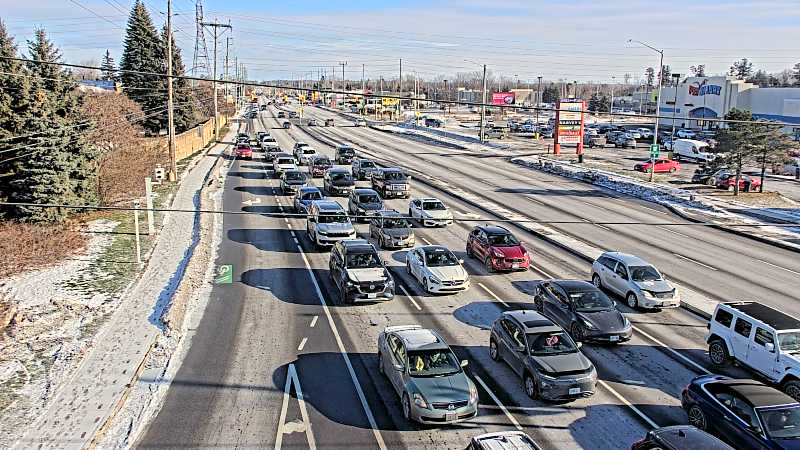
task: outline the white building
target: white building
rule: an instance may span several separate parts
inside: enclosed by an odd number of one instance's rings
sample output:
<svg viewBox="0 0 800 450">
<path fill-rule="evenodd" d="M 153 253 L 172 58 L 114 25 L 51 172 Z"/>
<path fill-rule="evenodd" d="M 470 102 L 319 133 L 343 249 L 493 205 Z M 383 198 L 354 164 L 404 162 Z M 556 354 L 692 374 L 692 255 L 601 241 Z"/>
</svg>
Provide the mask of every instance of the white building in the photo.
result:
<svg viewBox="0 0 800 450">
<path fill-rule="evenodd" d="M 800 88 L 760 88 L 753 84 L 727 76 L 715 77 L 689 77 L 676 86 L 663 87 L 660 114 L 669 117 L 661 123 L 671 124 L 671 117 L 674 113 L 676 127 L 697 128 L 717 127 L 715 123 L 702 120 L 722 118 L 733 108 L 750 110 L 755 118 L 779 121 L 794 124 L 785 130 L 800 138 Z"/>
</svg>

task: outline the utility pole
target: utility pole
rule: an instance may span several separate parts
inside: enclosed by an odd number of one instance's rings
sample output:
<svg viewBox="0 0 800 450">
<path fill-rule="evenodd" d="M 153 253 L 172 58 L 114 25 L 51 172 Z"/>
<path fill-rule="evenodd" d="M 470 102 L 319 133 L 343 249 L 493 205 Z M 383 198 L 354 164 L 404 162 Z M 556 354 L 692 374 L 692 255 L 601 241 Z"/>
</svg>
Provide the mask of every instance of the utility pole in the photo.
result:
<svg viewBox="0 0 800 450">
<path fill-rule="evenodd" d="M 363 117 L 366 113 L 366 109 L 365 76 L 365 64 L 362 64 L 361 90 L 362 92 L 362 115 Z"/>
<path fill-rule="evenodd" d="M 484 63 L 483 68 L 482 96 L 481 115 L 480 130 L 480 134 L 479 138 L 480 142 L 484 142 L 485 138 L 484 134 L 486 107 L 485 108 L 486 100 L 486 66 Z"/>
<path fill-rule="evenodd" d="M 229 24 L 221 24 L 215 21 L 216 22 L 205 22 L 201 25 L 211 28 L 213 31 L 213 71 L 212 78 L 213 76 L 212 87 L 213 95 L 214 117 L 214 133 L 215 141 L 219 139 L 218 107 L 217 74 L 217 44 L 219 35 L 224 33 L 226 29 L 232 30 L 232 26 Z M 219 31 L 220 27 L 222 29 L 221 33 Z"/>
<path fill-rule="evenodd" d="M 537 76 L 538 81 L 537 94 L 537 102 L 535 111 L 536 113 L 535 136 L 537 140 L 539 137 L 539 129 L 540 131 L 539 122 L 539 108 L 541 104 L 541 88 L 542 76 Z"/>
<path fill-rule="evenodd" d="M 171 26 L 172 4 L 172 0 L 167 0 L 167 101 L 168 123 L 168 144 L 170 160 L 170 168 L 168 177 L 171 182 L 177 181 L 177 165 L 175 141 L 174 116 L 172 67 L 172 30 Z"/>
<path fill-rule="evenodd" d="M 673 84 L 674 88 L 674 97 L 672 111 L 672 125 L 670 142 L 674 142 L 675 128 L 675 117 L 677 106 L 677 96 L 678 84 L 681 74 L 675 73 L 671 75 L 675 79 Z M 705 108 L 703 111 L 705 115 Z"/>
<path fill-rule="evenodd" d="M 397 110 L 398 120 L 400 119 L 401 113 L 401 107 L 403 87 L 402 70 L 402 57 L 399 60 L 399 70 L 398 97 L 399 97 L 397 105 Z"/>
<path fill-rule="evenodd" d="M 226 82 L 225 85 L 225 90 L 226 100 L 230 93 L 230 84 L 227 82 L 230 81 L 229 74 L 229 60 L 230 44 L 234 37 L 226 37 L 226 46 L 224 68 L 224 78 Z"/>
</svg>

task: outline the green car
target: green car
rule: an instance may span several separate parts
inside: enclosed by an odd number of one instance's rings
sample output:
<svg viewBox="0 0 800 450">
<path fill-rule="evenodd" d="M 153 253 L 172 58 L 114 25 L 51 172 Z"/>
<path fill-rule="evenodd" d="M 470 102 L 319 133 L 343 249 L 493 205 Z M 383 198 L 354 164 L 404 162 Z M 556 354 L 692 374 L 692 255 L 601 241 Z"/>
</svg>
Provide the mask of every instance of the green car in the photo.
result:
<svg viewBox="0 0 800 450">
<path fill-rule="evenodd" d="M 478 395 L 475 385 L 467 376 L 463 369 L 467 364 L 466 360 L 459 362 L 456 356 L 441 336 L 433 330 L 424 329 L 418 325 L 388 326 L 378 337 L 378 360 L 379 370 L 390 382 L 401 400 L 404 418 L 425 424 L 448 424 L 470 419 L 477 415 Z"/>
</svg>

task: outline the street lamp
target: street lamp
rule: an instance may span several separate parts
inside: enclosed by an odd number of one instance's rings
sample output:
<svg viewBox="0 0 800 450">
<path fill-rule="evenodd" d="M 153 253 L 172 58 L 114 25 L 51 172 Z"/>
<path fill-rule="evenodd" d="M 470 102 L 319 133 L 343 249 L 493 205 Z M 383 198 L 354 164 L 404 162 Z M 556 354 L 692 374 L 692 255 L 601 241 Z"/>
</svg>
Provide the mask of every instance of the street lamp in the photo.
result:
<svg viewBox="0 0 800 450">
<path fill-rule="evenodd" d="M 541 103 L 541 88 L 542 76 L 537 76 L 538 81 L 537 94 L 537 103 L 535 108 L 536 116 L 536 123 L 535 125 L 536 129 L 535 136 L 538 141 L 539 135 L 539 128 L 540 130 L 539 121 L 539 110 Z"/>
<path fill-rule="evenodd" d="M 670 143 L 674 142 L 675 128 L 675 117 L 677 106 L 677 99 L 678 83 L 681 76 L 680 74 L 675 73 L 671 75 L 674 79 L 674 83 L 673 83 L 675 91 L 674 94 L 672 117 L 672 125 Z M 673 147 L 674 149 L 674 144 L 671 144 Z"/>
<path fill-rule="evenodd" d="M 486 66 L 487 65 L 483 64 L 483 73 L 482 90 L 481 115 L 479 131 L 480 134 L 479 137 L 480 142 L 484 142 L 485 137 L 484 134 L 485 119 L 486 109 L 485 105 L 486 103 Z M 465 62 L 467 62 L 478 65 L 482 65 L 472 60 L 464 59 Z"/>
<path fill-rule="evenodd" d="M 610 115 L 610 122 L 612 126 L 613 124 L 613 117 L 614 119 L 613 113 L 614 93 L 615 75 L 610 78 L 612 79 L 611 88 L 611 92 L 610 107 L 609 111 Z"/>
<path fill-rule="evenodd" d="M 655 121 L 655 125 L 653 139 L 653 145 L 650 152 L 650 162 L 649 181 L 652 182 L 654 178 L 655 155 L 652 148 L 658 148 L 658 133 L 659 119 L 662 89 L 663 62 L 664 52 L 638 40 L 628 39 L 627 43 L 637 43 L 660 54 L 659 71 L 659 81 L 656 108 Z"/>
</svg>

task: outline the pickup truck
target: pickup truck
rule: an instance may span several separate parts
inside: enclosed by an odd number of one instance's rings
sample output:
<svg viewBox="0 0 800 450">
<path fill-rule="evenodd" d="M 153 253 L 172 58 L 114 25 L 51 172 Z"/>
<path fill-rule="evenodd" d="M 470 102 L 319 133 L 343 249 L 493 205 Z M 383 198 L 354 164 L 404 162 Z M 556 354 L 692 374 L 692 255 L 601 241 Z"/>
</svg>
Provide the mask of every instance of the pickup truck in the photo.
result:
<svg viewBox="0 0 800 450">
<path fill-rule="evenodd" d="M 372 185 L 373 189 L 380 193 L 381 197 L 385 199 L 393 197 L 397 197 L 408 198 L 410 194 L 410 177 L 403 172 L 400 168 L 384 168 L 373 173 L 372 178 Z"/>
</svg>

